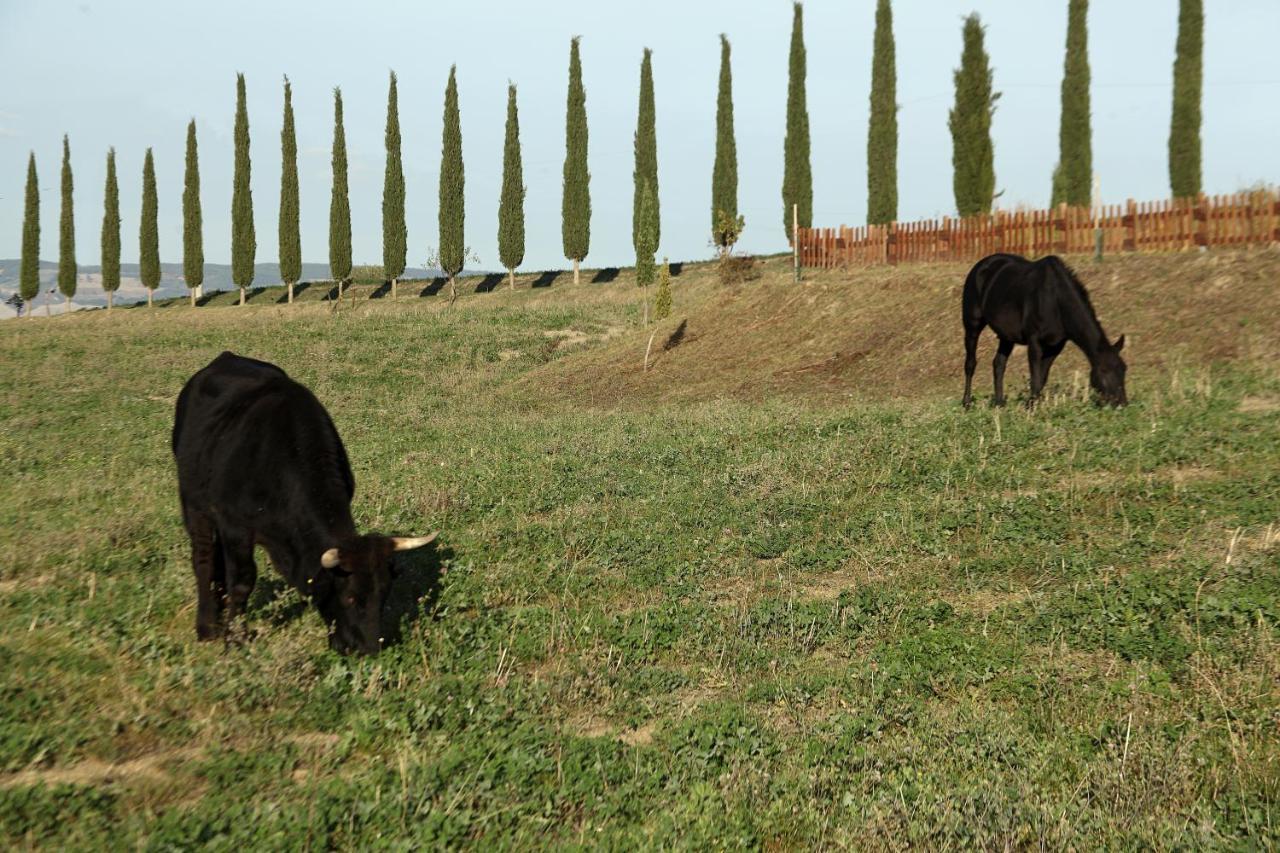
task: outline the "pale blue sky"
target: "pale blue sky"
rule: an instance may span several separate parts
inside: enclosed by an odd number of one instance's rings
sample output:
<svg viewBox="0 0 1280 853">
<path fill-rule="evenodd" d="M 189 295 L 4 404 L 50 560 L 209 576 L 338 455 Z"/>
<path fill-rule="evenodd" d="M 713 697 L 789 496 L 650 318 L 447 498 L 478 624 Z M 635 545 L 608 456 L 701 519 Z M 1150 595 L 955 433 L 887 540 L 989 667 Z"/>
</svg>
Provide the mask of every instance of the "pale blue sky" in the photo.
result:
<svg viewBox="0 0 1280 853">
<path fill-rule="evenodd" d="M 437 241 L 437 185 L 443 92 L 450 64 L 457 62 L 466 166 L 467 238 L 486 268 L 497 268 L 496 223 L 507 80 L 518 83 L 527 191 L 527 269 L 563 267 L 559 218 L 568 43 L 581 33 L 590 130 L 593 214 L 589 267 L 631 263 L 632 145 L 642 47 L 654 48 L 664 254 L 673 260 L 706 257 L 720 31 L 732 40 L 741 208 L 748 222 L 743 247 L 763 253 L 785 248 L 780 197 L 790 6 L 786 0 L 648 0 L 642 4 L 594 0 L 429 2 L 144 2 L 140 0 L 0 0 L 0 52 L 7 72 L 0 96 L 0 258 L 19 254 L 26 153 L 35 150 L 41 182 L 42 258 L 56 260 L 60 139 L 69 132 L 76 183 L 77 256 L 82 264 L 98 264 L 105 150 L 117 147 L 122 199 L 124 260 L 136 261 L 142 152 L 154 146 L 160 195 L 162 260 L 178 262 L 181 255 L 180 201 L 185 124 L 194 115 L 199 132 L 207 261 L 228 262 L 235 71 L 246 72 L 252 140 L 253 186 L 260 262 L 276 260 L 281 75 L 292 79 L 299 140 L 304 260 L 326 261 L 333 86 L 343 87 L 350 162 L 355 261 L 379 264 L 387 70 L 399 75 L 411 264 L 421 264 Z M 895 6 L 900 117 L 900 219 L 952 213 L 950 139 L 946 124 L 964 14 L 976 9 L 986 22 L 997 90 L 1004 92 L 994 123 L 997 182 L 1005 204 L 1046 204 L 1056 149 L 1067 0 L 897 0 Z M 1168 192 L 1166 153 L 1177 0 L 1095 0 L 1090 15 L 1095 165 L 1106 201 L 1163 198 Z M 1273 61 L 1280 11 L 1277 0 L 1206 0 L 1204 171 L 1206 192 L 1230 192 L 1280 176 L 1280 75 Z M 865 144 L 874 0 L 809 0 L 805 7 L 816 225 L 861 224 L 866 210 Z"/>
</svg>

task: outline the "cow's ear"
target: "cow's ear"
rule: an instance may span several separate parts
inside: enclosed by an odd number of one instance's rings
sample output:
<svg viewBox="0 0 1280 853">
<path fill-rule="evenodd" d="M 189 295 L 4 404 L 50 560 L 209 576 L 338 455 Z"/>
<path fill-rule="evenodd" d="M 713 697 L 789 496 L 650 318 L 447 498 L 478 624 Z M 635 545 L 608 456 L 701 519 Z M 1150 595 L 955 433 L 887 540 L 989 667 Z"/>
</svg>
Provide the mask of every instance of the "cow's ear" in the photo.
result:
<svg viewBox="0 0 1280 853">
<path fill-rule="evenodd" d="M 1113 348 L 1116 352 L 1120 352 L 1124 348 L 1125 342 L 1125 337 L 1123 334 L 1113 343 Z"/>
</svg>

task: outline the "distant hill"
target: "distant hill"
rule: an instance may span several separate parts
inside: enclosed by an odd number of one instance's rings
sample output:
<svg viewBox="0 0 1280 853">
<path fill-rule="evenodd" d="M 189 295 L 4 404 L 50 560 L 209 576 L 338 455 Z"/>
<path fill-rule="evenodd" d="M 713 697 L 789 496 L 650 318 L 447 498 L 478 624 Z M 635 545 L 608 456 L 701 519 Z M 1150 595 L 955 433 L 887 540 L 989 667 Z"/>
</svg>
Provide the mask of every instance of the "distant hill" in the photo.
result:
<svg viewBox="0 0 1280 853">
<path fill-rule="evenodd" d="M 77 293 L 73 301 L 73 308 L 106 306 L 106 294 L 101 288 L 100 265 L 81 265 L 78 269 Z M 121 264 L 121 285 L 115 296 L 116 304 L 145 301 L 147 294 L 141 282 L 139 264 Z M 18 291 L 19 259 L 0 259 L 0 318 L 15 316 L 13 309 L 4 303 Z M 51 296 L 51 311 L 58 313 L 63 310 L 63 297 L 56 291 L 57 263 L 40 261 L 41 296 L 36 299 L 35 309 L 43 314 L 49 289 L 55 291 Z M 184 295 L 188 292 L 183 279 L 181 263 L 161 264 L 161 283 L 154 293 L 158 299 Z M 229 264 L 204 264 L 204 293 L 235 289 Z M 282 281 L 277 263 L 255 264 L 254 285 L 273 285 Z M 330 280 L 328 264 L 303 263 L 301 281 L 321 281 Z M 432 278 L 442 274 L 439 269 L 408 268 L 402 278 Z"/>
</svg>

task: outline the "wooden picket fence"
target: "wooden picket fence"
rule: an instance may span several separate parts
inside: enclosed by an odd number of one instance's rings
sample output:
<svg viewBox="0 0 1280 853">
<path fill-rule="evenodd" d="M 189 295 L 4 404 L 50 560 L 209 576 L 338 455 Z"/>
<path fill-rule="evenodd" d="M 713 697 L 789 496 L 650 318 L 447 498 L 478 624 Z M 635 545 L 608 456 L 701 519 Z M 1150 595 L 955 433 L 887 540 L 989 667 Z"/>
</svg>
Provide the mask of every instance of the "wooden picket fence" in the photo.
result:
<svg viewBox="0 0 1280 853">
<path fill-rule="evenodd" d="M 972 261 L 998 251 L 1034 257 L 1050 254 L 1093 253 L 1100 229 L 1103 253 L 1180 251 L 1198 247 L 1241 247 L 1280 243 L 1280 194 L 1266 190 L 1191 199 L 1101 206 L 1095 215 L 1090 209 L 1061 206 L 1053 210 L 1001 212 L 961 219 L 949 218 L 875 226 L 799 229 L 799 263 L 805 267 L 825 268 L 934 261 Z"/>
</svg>

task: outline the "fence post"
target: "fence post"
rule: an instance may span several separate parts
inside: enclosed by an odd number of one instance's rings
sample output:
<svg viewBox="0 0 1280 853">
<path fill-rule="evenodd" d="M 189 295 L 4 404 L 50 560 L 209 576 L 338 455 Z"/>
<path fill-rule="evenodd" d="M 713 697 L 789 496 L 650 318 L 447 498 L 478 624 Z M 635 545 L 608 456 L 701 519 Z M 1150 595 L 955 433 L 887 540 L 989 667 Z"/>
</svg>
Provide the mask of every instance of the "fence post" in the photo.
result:
<svg viewBox="0 0 1280 853">
<path fill-rule="evenodd" d="M 1280 194 L 1277 194 L 1272 201 L 1272 224 L 1273 228 L 1272 235 L 1272 243 L 1280 243 Z"/>
<path fill-rule="evenodd" d="M 894 266 L 897 262 L 897 251 L 896 249 L 897 237 L 896 231 L 897 225 L 896 221 L 882 226 L 885 230 L 885 262 Z"/>
<path fill-rule="evenodd" d="M 1126 201 L 1126 211 L 1122 219 L 1122 223 L 1124 230 L 1124 235 L 1122 247 L 1123 251 L 1131 252 L 1136 250 L 1136 205 L 1133 199 L 1131 198 Z"/>
<path fill-rule="evenodd" d="M 1066 254 L 1068 247 L 1067 223 L 1068 207 L 1066 202 L 1061 202 L 1058 207 L 1053 220 L 1054 236 L 1052 250 L 1055 254 Z"/>
<path fill-rule="evenodd" d="M 1208 224 L 1208 198 L 1203 192 L 1198 194 L 1194 202 L 1193 221 L 1193 243 L 1199 250 L 1203 251 L 1207 249 L 1209 243 Z"/>
</svg>

